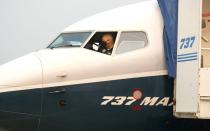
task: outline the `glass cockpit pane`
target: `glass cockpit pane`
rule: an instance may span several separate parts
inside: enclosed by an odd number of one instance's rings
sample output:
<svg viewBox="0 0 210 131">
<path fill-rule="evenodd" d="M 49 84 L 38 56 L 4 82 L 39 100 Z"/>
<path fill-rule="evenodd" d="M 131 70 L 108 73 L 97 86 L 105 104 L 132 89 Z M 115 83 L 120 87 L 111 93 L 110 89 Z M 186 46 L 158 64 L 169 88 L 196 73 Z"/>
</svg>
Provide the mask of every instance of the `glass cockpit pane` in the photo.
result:
<svg viewBox="0 0 210 131">
<path fill-rule="evenodd" d="M 48 48 L 53 48 L 68 47 L 81 47 L 81 46 L 88 38 L 91 34 L 91 32 L 76 32 L 74 33 L 63 33 L 58 36 Z"/>
</svg>

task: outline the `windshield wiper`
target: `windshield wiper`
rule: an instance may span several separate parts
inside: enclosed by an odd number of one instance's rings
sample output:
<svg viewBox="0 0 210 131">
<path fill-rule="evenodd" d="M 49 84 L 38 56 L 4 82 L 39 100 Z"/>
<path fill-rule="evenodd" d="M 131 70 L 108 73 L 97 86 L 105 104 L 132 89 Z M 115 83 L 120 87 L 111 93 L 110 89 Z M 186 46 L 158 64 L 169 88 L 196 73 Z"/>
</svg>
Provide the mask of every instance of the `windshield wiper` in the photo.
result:
<svg viewBox="0 0 210 131">
<path fill-rule="evenodd" d="M 55 46 L 54 48 L 54 46 L 50 47 L 50 49 L 59 48 L 72 47 L 81 47 L 79 46 L 78 46 L 70 44 L 66 44 L 66 45 Z"/>
</svg>

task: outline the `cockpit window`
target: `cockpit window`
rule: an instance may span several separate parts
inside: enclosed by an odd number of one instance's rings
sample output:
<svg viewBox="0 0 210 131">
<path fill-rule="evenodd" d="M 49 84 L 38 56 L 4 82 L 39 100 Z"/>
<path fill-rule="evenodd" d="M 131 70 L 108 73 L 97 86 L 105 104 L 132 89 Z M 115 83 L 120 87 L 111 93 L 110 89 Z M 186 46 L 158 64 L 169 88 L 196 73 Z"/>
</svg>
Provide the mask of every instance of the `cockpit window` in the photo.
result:
<svg viewBox="0 0 210 131">
<path fill-rule="evenodd" d="M 133 32 L 129 31 L 125 31 L 127 32 L 122 32 L 119 40 L 118 46 L 116 52 L 116 54 L 120 54 L 132 51 L 143 48 L 147 45 L 148 42 L 147 37 L 145 32 L 139 31 L 131 31 Z"/>
<path fill-rule="evenodd" d="M 56 38 L 50 46 L 47 47 L 49 48 L 53 48 L 68 47 L 81 47 L 81 46 L 88 38 L 91 34 L 91 32 L 76 32 L 74 33 L 63 33 Z"/>
<path fill-rule="evenodd" d="M 94 35 L 85 46 L 84 48 L 92 50 L 98 52 L 105 54 L 110 55 L 112 54 L 116 38 L 117 34 L 117 32 L 96 32 Z"/>
</svg>

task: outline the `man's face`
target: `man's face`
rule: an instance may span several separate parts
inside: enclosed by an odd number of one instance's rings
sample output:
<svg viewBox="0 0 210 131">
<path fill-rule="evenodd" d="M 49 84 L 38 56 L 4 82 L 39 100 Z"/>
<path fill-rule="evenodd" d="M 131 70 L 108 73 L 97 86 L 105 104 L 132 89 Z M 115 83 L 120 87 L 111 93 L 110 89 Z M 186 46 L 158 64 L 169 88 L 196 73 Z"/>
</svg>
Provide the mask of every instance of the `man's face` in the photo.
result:
<svg viewBox="0 0 210 131">
<path fill-rule="evenodd" d="M 104 35 L 102 38 L 102 40 L 104 43 L 106 47 L 114 46 L 113 45 L 113 37 L 110 35 Z"/>
</svg>

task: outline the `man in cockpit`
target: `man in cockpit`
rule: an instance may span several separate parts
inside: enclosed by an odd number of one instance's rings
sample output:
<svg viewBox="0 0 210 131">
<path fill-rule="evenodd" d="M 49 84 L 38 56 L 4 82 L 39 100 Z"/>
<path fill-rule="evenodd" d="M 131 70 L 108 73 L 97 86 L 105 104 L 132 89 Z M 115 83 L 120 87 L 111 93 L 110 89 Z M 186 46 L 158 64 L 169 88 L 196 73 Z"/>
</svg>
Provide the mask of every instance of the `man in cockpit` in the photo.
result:
<svg viewBox="0 0 210 131">
<path fill-rule="evenodd" d="M 111 55 L 112 54 L 113 46 L 114 48 L 114 43 L 113 36 L 111 34 L 107 33 L 108 34 L 104 34 L 102 37 L 102 41 L 104 46 L 105 47 L 101 49 L 101 52 L 105 54 Z"/>
</svg>

